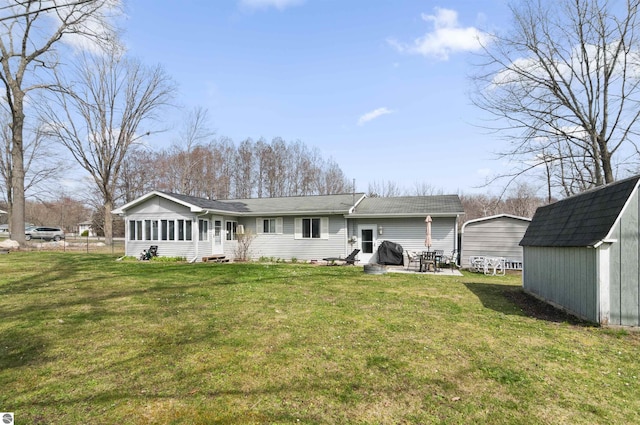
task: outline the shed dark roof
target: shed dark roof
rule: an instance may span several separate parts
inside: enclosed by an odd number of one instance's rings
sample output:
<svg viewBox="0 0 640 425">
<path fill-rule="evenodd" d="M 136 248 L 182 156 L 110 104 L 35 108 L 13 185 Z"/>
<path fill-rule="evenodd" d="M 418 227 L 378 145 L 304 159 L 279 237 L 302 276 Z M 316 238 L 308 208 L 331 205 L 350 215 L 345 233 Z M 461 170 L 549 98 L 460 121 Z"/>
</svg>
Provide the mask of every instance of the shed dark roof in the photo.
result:
<svg viewBox="0 0 640 425">
<path fill-rule="evenodd" d="M 635 176 L 560 201 L 537 209 L 531 222 L 520 244 L 522 246 L 575 247 L 587 247 L 594 246 L 606 237 L 615 223 L 627 201 L 637 186 L 640 176 Z"/>
</svg>

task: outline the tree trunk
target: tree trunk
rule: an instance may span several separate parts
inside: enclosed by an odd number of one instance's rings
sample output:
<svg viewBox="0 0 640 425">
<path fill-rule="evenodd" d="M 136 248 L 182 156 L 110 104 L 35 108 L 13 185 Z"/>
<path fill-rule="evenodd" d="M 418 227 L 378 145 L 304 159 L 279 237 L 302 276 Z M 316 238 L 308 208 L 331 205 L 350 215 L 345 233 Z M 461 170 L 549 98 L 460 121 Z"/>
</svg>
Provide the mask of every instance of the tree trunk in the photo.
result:
<svg viewBox="0 0 640 425">
<path fill-rule="evenodd" d="M 14 105 L 12 113 L 13 117 L 12 126 L 12 145 L 11 154 L 12 166 L 10 216 L 10 226 L 11 238 L 21 244 L 25 243 L 25 192 L 24 181 L 25 177 L 24 166 L 23 133 L 24 122 L 23 101 L 24 94 L 18 90 L 14 90 Z"/>
<path fill-rule="evenodd" d="M 598 144 L 600 148 L 601 173 L 604 177 L 604 181 L 600 184 L 608 184 L 614 182 L 615 180 L 613 172 L 611 156 L 612 156 L 608 149 L 606 142 L 601 142 L 600 137 L 598 140 Z"/>
<path fill-rule="evenodd" d="M 113 205 L 113 201 L 107 200 L 104 205 L 104 225 L 105 245 L 112 245 L 113 241 L 113 219 L 112 215 Z"/>
</svg>

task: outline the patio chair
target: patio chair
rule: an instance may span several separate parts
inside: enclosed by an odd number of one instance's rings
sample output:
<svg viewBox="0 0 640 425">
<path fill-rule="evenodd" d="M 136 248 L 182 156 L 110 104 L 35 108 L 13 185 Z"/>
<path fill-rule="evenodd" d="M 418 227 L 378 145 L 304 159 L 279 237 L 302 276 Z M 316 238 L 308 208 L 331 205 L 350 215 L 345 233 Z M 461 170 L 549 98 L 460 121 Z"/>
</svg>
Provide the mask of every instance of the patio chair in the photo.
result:
<svg viewBox="0 0 640 425">
<path fill-rule="evenodd" d="M 458 254 L 456 250 L 454 249 L 451 253 L 451 255 L 445 257 L 444 259 L 445 263 L 449 265 L 451 270 L 452 271 L 458 267 L 457 262 L 457 258 Z"/>
<path fill-rule="evenodd" d="M 360 252 L 360 249 L 354 249 L 353 252 L 346 257 L 345 258 L 339 257 L 333 257 L 323 258 L 324 261 L 327 261 L 327 265 L 333 264 L 337 261 L 344 262 L 345 265 L 354 265 L 355 263 L 357 254 Z"/>
<path fill-rule="evenodd" d="M 504 276 L 506 272 L 505 271 L 505 259 L 502 257 L 492 257 L 485 259 L 485 263 L 484 274 L 487 275 L 491 274 L 496 275 Z"/>
<path fill-rule="evenodd" d="M 475 272 L 485 272 L 486 268 L 485 263 L 486 265 L 485 258 L 486 257 L 480 256 L 470 256 L 469 259 L 469 270 Z"/>
<path fill-rule="evenodd" d="M 439 271 L 437 264 L 436 253 L 435 251 L 423 251 L 421 257 L 421 263 L 420 272 L 429 272 L 430 268 L 434 272 Z"/>
<path fill-rule="evenodd" d="M 410 251 L 408 250 L 406 251 L 407 257 L 407 270 L 409 269 L 412 263 L 416 264 L 419 268 L 421 257 L 420 259 L 420 254 L 414 251 Z"/>
<path fill-rule="evenodd" d="M 434 250 L 434 271 L 440 271 L 440 265 L 444 260 L 444 250 Z"/>
</svg>

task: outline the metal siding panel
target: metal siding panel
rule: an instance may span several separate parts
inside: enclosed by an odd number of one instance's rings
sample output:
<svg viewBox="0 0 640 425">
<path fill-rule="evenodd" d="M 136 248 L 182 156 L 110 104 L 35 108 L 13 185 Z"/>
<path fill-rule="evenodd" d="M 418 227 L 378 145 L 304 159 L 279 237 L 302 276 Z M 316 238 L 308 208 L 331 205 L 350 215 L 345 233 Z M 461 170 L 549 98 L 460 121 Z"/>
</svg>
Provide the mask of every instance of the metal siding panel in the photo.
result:
<svg viewBox="0 0 640 425">
<path fill-rule="evenodd" d="M 578 315 L 593 321 L 598 321 L 597 312 L 596 297 L 597 287 L 596 262 L 597 258 L 595 249 L 580 248 L 525 247 L 525 273 L 523 277 L 523 285 L 525 289 L 543 298 L 562 306 Z"/>
<path fill-rule="evenodd" d="M 639 322 L 639 281 L 638 276 L 640 272 L 638 261 L 638 233 L 639 229 L 638 224 L 638 211 L 637 194 L 636 192 L 634 202 L 630 204 L 630 208 L 626 209 L 620 221 L 620 243 L 621 257 L 620 261 L 623 266 L 620 270 L 620 325 L 637 326 Z"/>
<path fill-rule="evenodd" d="M 469 256 L 489 256 L 504 257 L 516 261 L 523 261 L 523 249 L 518 245 L 530 223 L 506 217 L 502 217 L 494 219 L 471 224 L 465 227 L 462 244 L 462 267 L 469 267 Z"/>
<path fill-rule="evenodd" d="M 609 271 L 610 277 L 609 299 L 610 305 L 610 324 L 615 325 L 621 325 L 621 274 L 622 264 L 621 257 L 620 228 L 619 224 L 614 227 L 612 236 L 619 241 L 611 245 L 610 252 L 610 267 Z"/>
</svg>

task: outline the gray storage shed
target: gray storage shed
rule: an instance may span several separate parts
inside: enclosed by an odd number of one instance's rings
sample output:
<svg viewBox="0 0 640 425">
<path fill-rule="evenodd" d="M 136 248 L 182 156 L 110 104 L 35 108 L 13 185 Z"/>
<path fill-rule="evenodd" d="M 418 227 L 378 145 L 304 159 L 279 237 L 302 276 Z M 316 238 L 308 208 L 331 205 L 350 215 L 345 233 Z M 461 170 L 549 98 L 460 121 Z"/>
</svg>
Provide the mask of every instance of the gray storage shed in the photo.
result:
<svg viewBox="0 0 640 425">
<path fill-rule="evenodd" d="M 461 265 L 464 269 L 469 267 L 469 258 L 473 256 L 496 257 L 505 257 L 506 267 L 512 269 L 521 269 L 523 259 L 523 251 L 519 243 L 523 237 L 532 219 L 506 214 L 501 214 L 467 221 L 463 225 L 461 231 Z"/>
<path fill-rule="evenodd" d="M 563 200 L 550 205 L 538 208 L 521 243 L 524 254 L 523 286 L 526 291 L 585 319 L 605 325 L 640 326 L 640 261 L 639 229 L 640 201 L 638 195 L 639 176 L 634 176 Z"/>
</svg>

